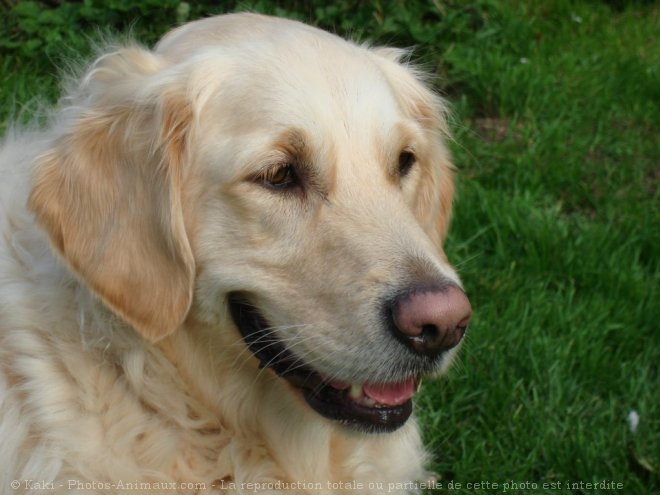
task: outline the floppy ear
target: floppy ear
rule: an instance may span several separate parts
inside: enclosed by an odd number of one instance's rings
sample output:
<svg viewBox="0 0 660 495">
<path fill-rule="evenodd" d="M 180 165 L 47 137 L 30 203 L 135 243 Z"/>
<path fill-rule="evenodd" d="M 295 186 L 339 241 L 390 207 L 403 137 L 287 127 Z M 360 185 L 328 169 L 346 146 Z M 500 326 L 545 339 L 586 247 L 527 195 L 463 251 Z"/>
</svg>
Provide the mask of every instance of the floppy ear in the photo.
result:
<svg viewBox="0 0 660 495">
<path fill-rule="evenodd" d="M 192 118 L 191 110 L 185 99 L 164 82 L 153 83 L 162 64 L 153 54 L 139 48 L 125 48 L 100 57 L 83 79 L 79 89 L 69 97 L 73 104 L 63 111 L 63 131 L 54 141 L 49 150 L 38 159 L 29 204 L 39 223 L 46 231 L 54 247 L 71 269 L 109 307 L 149 340 L 157 340 L 176 330 L 184 320 L 191 304 L 194 273 L 194 261 L 184 225 L 181 195 L 187 139 Z"/>
<path fill-rule="evenodd" d="M 376 54 L 377 62 L 386 76 L 404 112 L 418 121 L 425 130 L 430 144 L 429 151 L 431 166 L 425 169 L 425 175 L 422 179 L 417 194 L 416 215 L 433 241 L 441 249 L 443 240 L 450 224 L 454 194 L 454 167 L 444 142 L 450 135 L 447 120 L 447 107 L 443 99 L 428 88 L 422 73 L 404 61 L 408 56 L 408 51 L 384 46 L 370 49 Z"/>
</svg>

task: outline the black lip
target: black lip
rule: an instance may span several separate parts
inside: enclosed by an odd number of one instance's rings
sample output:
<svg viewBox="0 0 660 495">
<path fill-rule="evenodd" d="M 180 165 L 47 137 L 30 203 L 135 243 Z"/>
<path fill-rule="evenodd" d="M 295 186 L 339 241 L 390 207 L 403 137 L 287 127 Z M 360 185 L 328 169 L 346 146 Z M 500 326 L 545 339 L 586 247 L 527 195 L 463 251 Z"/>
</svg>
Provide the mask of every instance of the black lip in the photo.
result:
<svg viewBox="0 0 660 495">
<path fill-rule="evenodd" d="M 412 413 L 412 399 L 398 406 L 367 407 L 359 404 L 349 398 L 347 390 L 340 390 L 331 386 L 317 373 L 291 354 L 275 336 L 268 332 L 269 324 L 245 294 L 231 293 L 228 298 L 231 315 L 249 349 L 260 362 L 260 368 L 269 368 L 300 391 L 311 408 L 322 416 L 358 430 L 371 433 L 380 433 L 391 432 L 403 426 Z"/>
<path fill-rule="evenodd" d="M 368 407 L 360 405 L 348 398 L 347 392 L 338 390 L 326 385 L 318 391 L 311 391 L 303 389 L 304 396 L 308 404 L 316 411 L 323 416 L 359 430 L 371 433 L 385 433 L 394 431 L 402 426 L 408 419 L 412 412 L 412 400 L 410 399 L 398 406 L 378 407 Z"/>
</svg>

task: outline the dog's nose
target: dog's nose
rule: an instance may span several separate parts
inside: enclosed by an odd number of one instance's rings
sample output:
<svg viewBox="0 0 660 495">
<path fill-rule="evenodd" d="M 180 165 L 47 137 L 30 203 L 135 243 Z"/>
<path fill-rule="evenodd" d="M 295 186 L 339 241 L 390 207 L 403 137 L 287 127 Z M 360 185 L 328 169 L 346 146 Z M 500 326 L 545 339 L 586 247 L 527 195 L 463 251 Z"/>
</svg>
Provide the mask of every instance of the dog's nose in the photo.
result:
<svg viewBox="0 0 660 495">
<path fill-rule="evenodd" d="M 458 287 L 454 285 L 447 285 L 440 288 L 417 290 L 410 291 L 396 298 L 392 306 L 392 318 L 398 338 L 417 353 L 433 357 L 456 346 L 462 339 L 471 316 L 471 305 L 465 293 Z"/>
</svg>

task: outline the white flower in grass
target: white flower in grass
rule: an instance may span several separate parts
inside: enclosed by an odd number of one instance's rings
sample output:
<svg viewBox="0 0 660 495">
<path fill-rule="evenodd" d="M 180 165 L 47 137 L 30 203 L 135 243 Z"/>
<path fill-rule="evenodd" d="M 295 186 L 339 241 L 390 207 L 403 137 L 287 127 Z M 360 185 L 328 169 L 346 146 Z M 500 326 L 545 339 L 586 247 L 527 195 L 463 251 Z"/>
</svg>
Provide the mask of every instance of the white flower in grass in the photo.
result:
<svg viewBox="0 0 660 495">
<path fill-rule="evenodd" d="M 630 431 L 634 434 L 636 433 L 639 423 L 640 419 L 639 415 L 636 410 L 632 410 L 628 413 L 627 418 L 628 424 Z"/>
</svg>

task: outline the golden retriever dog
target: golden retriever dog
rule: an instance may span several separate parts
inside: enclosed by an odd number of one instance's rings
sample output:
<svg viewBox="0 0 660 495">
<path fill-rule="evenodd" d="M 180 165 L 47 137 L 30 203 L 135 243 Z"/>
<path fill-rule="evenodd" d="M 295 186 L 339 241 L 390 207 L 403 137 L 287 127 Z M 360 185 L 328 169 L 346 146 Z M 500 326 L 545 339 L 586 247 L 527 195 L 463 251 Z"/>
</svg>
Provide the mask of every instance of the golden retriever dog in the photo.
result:
<svg viewBox="0 0 660 495">
<path fill-rule="evenodd" d="M 442 251 L 453 195 L 452 165 L 446 147 L 445 106 L 396 49 L 361 46 L 297 22 L 251 14 L 234 14 L 191 22 L 167 34 L 152 51 L 133 44 L 106 49 L 69 88 L 45 128 L 10 132 L 0 150 L 0 488 L 1 493 L 342 493 L 412 493 L 424 486 L 426 456 L 412 411 L 412 398 L 423 376 L 440 374 L 452 363 L 472 312 L 456 273 Z"/>
</svg>

